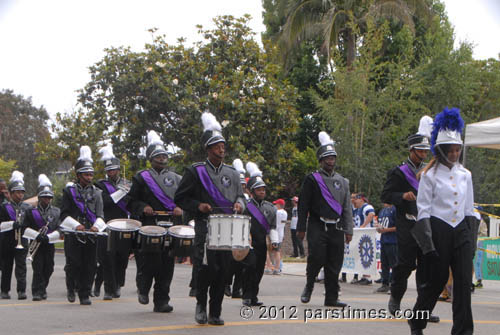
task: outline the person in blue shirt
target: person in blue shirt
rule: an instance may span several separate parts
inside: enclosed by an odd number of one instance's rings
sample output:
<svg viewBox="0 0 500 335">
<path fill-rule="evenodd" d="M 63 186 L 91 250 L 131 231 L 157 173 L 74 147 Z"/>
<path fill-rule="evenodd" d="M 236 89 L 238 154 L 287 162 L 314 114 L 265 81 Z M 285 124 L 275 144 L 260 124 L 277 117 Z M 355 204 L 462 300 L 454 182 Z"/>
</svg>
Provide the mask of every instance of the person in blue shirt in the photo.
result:
<svg viewBox="0 0 500 335">
<path fill-rule="evenodd" d="M 375 290 L 375 293 L 385 293 L 389 292 L 389 286 L 392 268 L 397 264 L 397 241 L 395 221 L 396 215 L 396 208 L 390 204 L 384 203 L 382 208 L 379 213 L 378 218 L 377 230 L 381 235 L 381 248 L 382 286 Z"/>
</svg>

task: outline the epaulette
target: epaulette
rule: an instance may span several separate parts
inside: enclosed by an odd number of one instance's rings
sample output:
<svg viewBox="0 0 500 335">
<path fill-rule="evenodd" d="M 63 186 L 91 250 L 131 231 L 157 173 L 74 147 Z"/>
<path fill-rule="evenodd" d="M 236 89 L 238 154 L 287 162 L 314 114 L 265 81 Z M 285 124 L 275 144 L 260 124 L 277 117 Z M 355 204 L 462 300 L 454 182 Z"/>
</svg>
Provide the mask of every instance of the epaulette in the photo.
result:
<svg viewBox="0 0 500 335">
<path fill-rule="evenodd" d="M 67 187 L 73 187 L 75 184 L 73 182 L 69 182 L 64 186 Z"/>
<path fill-rule="evenodd" d="M 236 170 L 232 165 L 224 164 L 223 162 L 223 166 L 226 167 L 230 168 L 236 171 Z"/>
<path fill-rule="evenodd" d="M 192 163 L 192 167 L 194 167 L 201 166 L 206 164 L 206 162 L 197 162 L 193 164 Z"/>
</svg>

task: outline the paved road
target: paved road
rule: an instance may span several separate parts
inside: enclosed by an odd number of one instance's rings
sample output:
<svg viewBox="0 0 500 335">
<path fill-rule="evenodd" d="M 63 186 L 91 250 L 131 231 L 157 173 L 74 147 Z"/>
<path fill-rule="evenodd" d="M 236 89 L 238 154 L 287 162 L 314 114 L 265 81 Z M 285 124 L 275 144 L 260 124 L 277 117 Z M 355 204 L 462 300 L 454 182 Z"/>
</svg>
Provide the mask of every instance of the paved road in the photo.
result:
<svg viewBox="0 0 500 335">
<path fill-rule="evenodd" d="M 311 302 L 305 306 L 299 302 L 299 296 L 305 282 L 304 272 L 305 264 L 295 263 L 285 263 L 284 276 L 265 276 L 261 285 L 260 299 L 267 304 L 266 308 L 254 308 L 252 317 L 246 319 L 241 317 L 241 300 L 225 298 L 223 306 L 223 317 L 227 323 L 224 327 L 202 326 L 196 325 L 193 319 L 195 300 L 188 297 L 188 286 L 192 267 L 185 265 L 176 265 L 174 280 L 171 286 L 171 303 L 174 307 L 174 312 L 168 314 L 152 313 L 153 305 L 140 305 L 137 301 L 135 286 L 135 262 L 131 262 L 127 274 L 127 284 L 122 290 L 122 297 L 109 302 L 94 297 L 92 306 L 81 306 L 77 303 L 71 304 L 66 301 L 63 266 L 65 256 L 56 254 L 56 269 L 48 289 L 49 299 L 44 302 L 32 302 L 30 292 L 28 300 L 19 301 L 14 293 L 12 300 L 0 300 L 0 334 L 26 335 L 41 334 L 93 335 L 104 334 L 154 335 L 159 334 L 212 334 L 216 335 L 270 333 L 274 335 L 288 335 L 293 333 L 322 334 L 410 334 L 405 320 L 383 319 L 333 319 L 331 310 L 327 311 L 323 306 L 323 285 L 316 285 Z M 475 318 L 475 334 L 500 335 L 500 282 L 485 281 L 485 287 L 473 295 L 473 311 Z M 351 310 L 361 308 L 378 310 L 386 308 L 388 295 L 371 293 L 377 286 L 361 287 L 343 283 L 341 299 L 351 304 Z M 442 318 L 442 323 L 429 325 L 425 334 L 449 334 L 451 329 L 451 304 L 439 302 L 435 312 Z M 410 308 L 414 302 L 416 294 L 413 281 L 403 302 L 403 308 Z M 31 268 L 29 264 L 28 280 L 31 284 Z M 304 323 L 304 316 L 315 318 Z M 246 310 L 242 313 L 250 313 Z"/>
</svg>

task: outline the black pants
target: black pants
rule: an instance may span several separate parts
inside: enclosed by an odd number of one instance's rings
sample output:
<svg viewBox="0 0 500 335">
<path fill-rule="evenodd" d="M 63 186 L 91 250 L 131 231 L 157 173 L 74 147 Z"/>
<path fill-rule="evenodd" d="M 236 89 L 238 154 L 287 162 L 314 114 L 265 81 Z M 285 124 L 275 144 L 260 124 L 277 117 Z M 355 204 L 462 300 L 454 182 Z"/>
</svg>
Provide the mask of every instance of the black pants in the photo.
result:
<svg viewBox="0 0 500 335">
<path fill-rule="evenodd" d="M 205 234 L 201 234 L 197 233 L 194 240 L 195 250 L 193 262 L 198 266 L 197 283 L 197 303 L 206 306 L 207 302 L 207 295 L 210 294 L 209 308 L 209 315 L 215 317 L 219 317 L 222 310 L 222 304 L 227 275 L 232 257 L 232 251 L 206 250 L 207 261 L 208 265 L 203 265 L 204 252 Z"/>
<path fill-rule="evenodd" d="M 1 282 L 1 291 L 7 293 L 11 290 L 11 281 L 13 268 L 17 283 L 17 292 L 26 292 L 26 273 L 27 269 L 26 264 L 26 260 L 28 249 L 28 245 L 27 240 L 23 239 L 22 240 L 23 249 L 16 249 L 17 241 L 16 242 L 14 231 L 2 233 L 2 242 L 1 261 L 2 265 Z M 15 270 L 14 267 L 14 261 L 15 263 Z"/>
<path fill-rule="evenodd" d="M 297 238 L 296 233 L 296 229 L 291 229 L 290 232 L 291 232 L 291 236 L 293 247 L 293 255 L 294 257 L 298 257 L 298 256 L 302 257 L 304 256 L 304 252 L 303 241 Z"/>
<path fill-rule="evenodd" d="M 37 295 L 41 296 L 47 294 L 46 289 L 49 283 L 50 278 L 54 270 L 54 260 L 55 248 L 53 244 L 49 244 L 44 241 L 39 247 L 32 261 L 33 274 L 32 283 L 32 294 L 33 296 Z"/>
<path fill-rule="evenodd" d="M 244 266 L 242 263 L 232 259 L 230 263 L 230 267 L 228 272 L 226 284 L 228 285 L 232 285 L 232 291 L 234 292 L 241 289 L 243 284 L 243 274 Z"/>
<path fill-rule="evenodd" d="M 340 230 L 336 229 L 336 225 L 325 225 L 323 222 L 310 220 L 307 230 L 308 246 L 309 252 L 307 260 L 306 274 L 307 278 L 307 286 L 312 289 L 316 278 L 321 268 L 324 267 L 325 279 L 325 304 L 336 302 L 338 299 L 338 289 L 339 291 L 338 277 L 343 263 L 344 253 L 344 232 Z"/>
<path fill-rule="evenodd" d="M 95 286 L 99 288 L 104 281 L 104 289 L 106 293 L 111 294 L 115 293 L 118 288 L 124 286 L 126 270 L 128 263 L 128 253 L 116 251 L 107 251 L 107 236 L 99 236 L 98 239 L 97 254 L 97 258 L 99 265 L 95 281 Z"/>
<path fill-rule="evenodd" d="M 413 270 L 417 269 L 416 274 L 416 286 L 418 293 L 425 282 L 426 282 L 428 274 L 424 267 L 417 267 L 417 263 L 420 264 L 423 260 L 422 252 L 410 232 L 411 227 L 415 223 L 405 220 L 404 221 L 396 222 L 397 232 L 396 230 L 398 248 L 397 265 L 392 269 L 391 288 L 391 296 L 398 301 L 401 301 L 407 289 L 407 285 L 408 279 Z"/>
<path fill-rule="evenodd" d="M 381 243 L 381 266 L 382 272 L 381 270 L 382 283 L 385 285 L 389 285 L 391 277 L 391 270 L 396 266 L 397 262 L 398 247 L 397 244 L 393 244 Z"/>
<path fill-rule="evenodd" d="M 422 288 L 419 292 L 416 303 L 414 307 L 414 312 L 420 311 L 427 312 L 432 311 L 449 277 L 449 268 L 451 267 L 453 278 L 453 300 L 452 304 L 453 316 L 453 325 L 451 334 L 473 334 L 473 320 L 471 306 L 472 259 L 472 233 L 467 223 L 463 221 L 455 228 L 435 217 L 431 217 L 432 237 L 436 250 L 439 256 L 437 260 L 427 260 L 418 266 L 422 266 L 432 268 L 432 275 L 427 283 Z M 410 320 L 410 325 L 412 329 L 425 329 L 428 320 L 424 318 L 415 319 Z"/>
<path fill-rule="evenodd" d="M 96 258 L 97 248 L 95 239 L 93 243 L 89 238 L 85 237 L 83 238 L 87 243 L 80 243 L 74 234 L 69 234 L 65 236 L 65 243 L 66 263 L 65 267 L 66 275 L 66 282 L 68 290 L 71 291 L 77 288 L 79 299 L 87 298 L 89 297 L 96 269 Z"/>
<path fill-rule="evenodd" d="M 137 268 L 136 278 L 136 282 L 139 294 L 148 295 L 150 290 L 153 285 L 153 278 L 154 280 L 154 288 L 153 299 L 155 306 L 160 306 L 170 301 L 169 293 L 174 271 L 175 261 L 174 257 L 169 256 L 169 250 L 164 250 L 164 251 L 156 253 L 136 251 L 135 256 Z"/>
<path fill-rule="evenodd" d="M 265 266 L 267 253 L 267 247 L 264 240 L 264 243 L 252 243 L 253 248 L 242 262 L 244 266 L 243 275 L 243 299 L 250 299 L 255 301 L 259 300 L 257 298 L 259 291 L 259 286 L 264 273 Z"/>
</svg>

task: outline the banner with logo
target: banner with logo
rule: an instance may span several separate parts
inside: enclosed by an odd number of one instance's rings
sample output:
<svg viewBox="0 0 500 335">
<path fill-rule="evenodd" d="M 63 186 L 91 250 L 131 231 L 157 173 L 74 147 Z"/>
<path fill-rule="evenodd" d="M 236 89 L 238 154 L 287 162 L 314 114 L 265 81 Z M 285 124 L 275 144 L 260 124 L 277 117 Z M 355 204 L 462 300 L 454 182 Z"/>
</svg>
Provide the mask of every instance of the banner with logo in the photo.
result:
<svg viewBox="0 0 500 335">
<path fill-rule="evenodd" d="M 478 243 L 478 248 L 475 255 L 474 264 L 479 263 L 482 273 L 483 279 L 488 280 L 500 280 L 500 238 L 479 238 Z"/>
<path fill-rule="evenodd" d="M 380 254 L 380 234 L 376 233 L 376 228 L 355 228 L 353 231 L 353 237 L 351 242 L 345 246 L 344 253 L 344 260 L 341 272 L 350 273 L 357 273 L 363 275 L 377 275 L 378 273 Z"/>
</svg>

